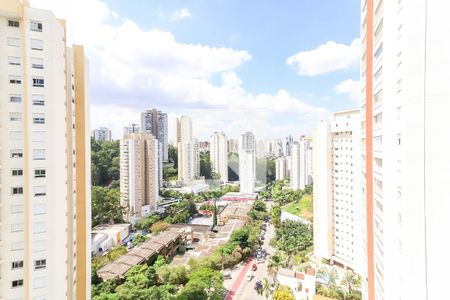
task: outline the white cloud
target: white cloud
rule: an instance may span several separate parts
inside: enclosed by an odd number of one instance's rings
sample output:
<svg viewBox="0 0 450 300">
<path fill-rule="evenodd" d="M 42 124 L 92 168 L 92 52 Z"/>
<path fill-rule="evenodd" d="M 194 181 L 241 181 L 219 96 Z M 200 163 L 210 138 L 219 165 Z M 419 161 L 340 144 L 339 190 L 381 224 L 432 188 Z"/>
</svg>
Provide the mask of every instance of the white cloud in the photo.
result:
<svg viewBox="0 0 450 300">
<path fill-rule="evenodd" d="M 342 82 L 335 86 L 335 90 L 337 94 L 348 94 L 350 98 L 350 99 L 358 101 L 360 98 L 360 83 L 361 82 L 350 79 L 349 79 Z"/>
<path fill-rule="evenodd" d="M 91 104 L 91 127 L 106 126 L 112 128 L 114 137 L 119 137 L 124 126 L 130 123 L 139 121 L 139 111 L 152 107 L 156 107 L 173 114 L 192 113 L 194 123 L 203 124 L 208 120 L 210 127 L 198 125 L 198 137 L 203 138 L 209 136 L 208 130 L 230 129 L 229 134 L 243 131 L 243 121 L 250 127 L 261 132 L 265 128 L 264 134 L 268 136 L 292 129 L 291 127 L 279 125 L 280 120 L 285 120 L 287 115 L 291 116 L 293 124 L 298 124 L 295 134 L 310 133 L 317 120 L 325 118 L 328 113 L 326 109 L 312 106 L 291 95 L 288 91 L 281 89 L 275 94 L 253 94 L 245 90 L 241 80 L 236 73 L 236 69 L 252 57 L 247 51 L 178 42 L 172 33 L 156 29 L 144 30 L 131 20 L 121 17 L 118 13 L 113 11 L 101 0 L 32 0 L 32 6 L 50 9 L 59 17 L 67 20 L 68 42 L 83 44 L 90 62 Z M 221 116 L 212 119 L 212 115 Z"/>
<path fill-rule="evenodd" d="M 177 10 L 172 13 L 170 18 L 171 18 L 172 21 L 177 21 L 192 17 L 191 13 L 187 8 L 184 8 Z"/>
<path fill-rule="evenodd" d="M 340 44 L 333 41 L 329 41 L 313 50 L 305 51 L 301 51 L 287 59 L 286 63 L 296 69 L 299 75 L 314 76 L 327 73 L 338 70 L 347 70 L 352 68 L 358 66 L 360 54 L 360 40 L 355 38 L 350 45 Z"/>
</svg>

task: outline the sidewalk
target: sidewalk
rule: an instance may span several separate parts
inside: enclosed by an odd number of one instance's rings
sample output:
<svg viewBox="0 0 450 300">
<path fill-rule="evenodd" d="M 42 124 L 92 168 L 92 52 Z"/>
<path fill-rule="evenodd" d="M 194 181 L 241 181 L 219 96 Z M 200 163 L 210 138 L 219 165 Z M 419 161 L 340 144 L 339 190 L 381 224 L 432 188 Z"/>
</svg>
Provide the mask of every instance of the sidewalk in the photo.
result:
<svg viewBox="0 0 450 300">
<path fill-rule="evenodd" d="M 240 286 L 244 279 L 245 281 L 245 276 L 248 270 L 252 264 L 253 263 L 253 259 L 251 257 L 249 260 L 241 270 L 239 274 L 236 278 L 231 288 L 226 295 L 225 300 L 232 300 L 236 293 L 240 287 Z"/>
</svg>

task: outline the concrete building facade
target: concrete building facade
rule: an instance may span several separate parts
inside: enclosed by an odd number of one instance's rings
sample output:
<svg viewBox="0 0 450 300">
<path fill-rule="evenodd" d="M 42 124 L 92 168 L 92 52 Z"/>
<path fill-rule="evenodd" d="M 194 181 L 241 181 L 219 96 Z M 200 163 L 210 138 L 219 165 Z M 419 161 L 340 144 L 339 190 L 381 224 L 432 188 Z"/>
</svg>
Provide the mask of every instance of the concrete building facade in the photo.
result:
<svg viewBox="0 0 450 300">
<path fill-rule="evenodd" d="M 111 141 L 112 139 L 111 134 L 111 130 L 105 127 L 101 127 L 97 129 L 94 129 L 92 135 L 95 141 Z"/>
<path fill-rule="evenodd" d="M 299 142 L 294 142 L 292 146 L 291 167 L 291 188 L 295 190 L 300 189 L 304 189 L 306 185 L 312 185 L 312 141 L 310 137 L 306 137 L 302 136 Z"/>
<path fill-rule="evenodd" d="M 239 144 L 239 171 L 240 193 L 253 193 L 255 188 L 256 174 L 256 143 L 255 136 L 250 132 L 246 132 L 240 135 Z"/>
<path fill-rule="evenodd" d="M 88 86 L 88 64 L 81 46 L 66 47 L 65 22 L 56 18 L 51 11 L 29 7 L 28 1 L 4 0 L 0 2 L 0 94 L 0 216 L 0 299 L 90 299 L 90 140 Z"/>
<path fill-rule="evenodd" d="M 222 132 L 216 132 L 211 135 L 210 142 L 210 158 L 211 164 L 213 171 L 219 175 L 222 182 L 228 182 L 228 158 L 227 143 L 227 139 L 226 135 Z"/>
</svg>

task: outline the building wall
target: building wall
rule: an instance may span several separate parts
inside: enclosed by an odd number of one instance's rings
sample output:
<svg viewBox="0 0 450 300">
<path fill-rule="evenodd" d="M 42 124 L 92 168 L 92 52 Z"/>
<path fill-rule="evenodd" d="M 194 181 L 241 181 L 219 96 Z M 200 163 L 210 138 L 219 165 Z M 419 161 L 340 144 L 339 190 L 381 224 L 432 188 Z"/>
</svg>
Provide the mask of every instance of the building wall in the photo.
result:
<svg viewBox="0 0 450 300">
<path fill-rule="evenodd" d="M 0 246 L 0 298 L 5 299 L 43 299 L 88 298 L 90 294 L 90 237 L 90 174 L 88 104 L 86 80 L 87 68 L 82 47 L 77 46 L 72 50 L 65 47 L 65 21 L 58 20 L 50 11 L 31 8 L 19 1 L 5 0 L 0 3 L 0 39 L 5 42 L 0 43 L 0 194 L 2 200 L 0 234 L 2 242 Z M 31 31 L 31 20 L 41 23 L 41 31 Z M 44 80 L 43 87 L 33 86 L 33 78 Z M 7 45 L 8 38 L 18 38 L 17 46 Z M 19 21 L 19 28 L 8 26 L 8 20 Z M 20 83 L 10 84 L 10 76 L 18 76 Z M 42 268 L 36 268 L 36 260 L 46 260 Z M 13 288 L 12 283 L 17 280 L 23 280 L 23 285 Z M 13 188 L 22 188 L 22 194 L 13 194 Z M 22 262 L 18 268 L 12 269 L 13 262 Z M 20 157 L 11 157 L 11 152 L 22 153 Z"/>
<path fill-rule="evenodd" d="M 256 143 L 254 135 L 249 132 L 241 134 L 239 141 L 239 171 L 240 193 L 253 193 L 255 188 L 256 172 Z"/>
<path fill-rule="evenodd" d="M 362 1 L 362 29 L 363 53 L 361 65 L 361 77 L 363 84 L 361 108 L 364 113 L 360 121 L 364 130 L 362 137 L 363 151 L 363 177 L 367 179 L 363 186 L 367 225 L 365 243 L 367 251 L 363 289 L 364 299 L 439 299 L 446 293 L 443 270 L 448 269 L 441 260 L 450 249 L 450 245 L 438 237 L 450 228 L 448 217 L 450 206 L 443 198 L 449 192 L 448 175 L 450 168 L 450 154 L 447 150 L 450 143 L 450 137 L 444 132 L 443 121 L 450 106 L 449 96 L 450 92 L 446 84 L 450 71 L 450 54 L 447 50 L 450 45 L 450 30 L 446 16 L 450 6 L 449 1 L 376 1 Z"/>
<path fill-rule="evenodd" d="M 228 182 L 228 158 L 227 143 L 227 139 L 226 135 L 222 132 L 216 132 L 211 135 L 210 144 L 210 159 L 212 168 L 215 173 L 219 174 L 222 182 Z"/>
</svg>

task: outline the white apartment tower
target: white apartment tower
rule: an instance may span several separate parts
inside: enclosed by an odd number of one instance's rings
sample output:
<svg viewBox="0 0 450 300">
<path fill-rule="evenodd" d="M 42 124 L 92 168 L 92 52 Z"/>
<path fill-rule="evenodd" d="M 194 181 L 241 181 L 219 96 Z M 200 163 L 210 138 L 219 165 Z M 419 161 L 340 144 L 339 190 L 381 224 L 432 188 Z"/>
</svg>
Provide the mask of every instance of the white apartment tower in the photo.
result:
<svg viewBox="0 0 450 300">
<path fill-rule="evenodd" d="M 159 195 L 158 173 L 158 142 L 153 135 L 141 133 L 131 133 L 124 136 L 120 144 L 120 180 L 121 204 L 126 208 L 125 219 L 133 224 L 139 219 L 155 211 L 157 207 Z"/>
<path fill-rule="evenodd" d="M 292 145 L 291 168 L 291 188 L 294 190 L 300 189 L 304 189 L 306 185 L 312 185 L 312 142 L 310 137 L 306 137 L 302 136 L 299 142 L 294 142 Z"/>
<path fill-rule="evenodd" d="M 101 128 L 95 129 L 93 131 L 93 136 L 95 141 L 111 141 L 111 130 L 105 127 L 99 127 Z"/>
<path fill-rule="evenodd" d="M 0 210 L 0 299 L 90 299 L 90 142 L 87 64 L 82 46 L 66 47 L 65 22 L 58 19 L 49 11 L 29 7 L 28 1 L 2 0 L 0 6 Z"/>
<path fill-rule="evenodd" d="M 192 122 L 190 117 L 182 116 L 177 119 L 177 139 L 178 161 L 178 179 L 187 183 L 190 181 L 197 179 L 200 175 L 200 170 L 199 147 L 197 139 L 193 139 L 192 126 Z"/>
<path fill-rule="evenodd" d="M 320 122 L 313 136 L 314 194 L 314 255 L 320 259 L 327 259 L 343 267 L 349 268 L 361 275 L 362 269 L 362 235 L 361 226 L 362 218 L 361 191 L 358 187 L 361 183 L 361 163 L 359 158 L 361 154 L 360 133 L 361 129 L 359 109 L 334 113 L 331 122 Z"/>
<path fill-rule="evenodd" d="M 447 257 L 450 252 L 450 242 L 446 234 L 450 231 L 450 203 L 447 198 L 450 193 L 450 137 L 446 123 L 450 109 L 450 91 L 448 81 L 450 77 L 450 24 L 448 18 L 450 2 L 445 0 L 386 1 L 364 0 L 361 4 L 362 59 L 361 64 L 361 84 L 362 165 L 364 216 L 367 222 L 364 228 L 366 265 L 363 280 L 363 297 L 370 300 L 444 299 L 447 292 L 446 273 L 450 266 Z"/>
<path fill-rule="evenodd" d="M 239 144 L 239 171 L 240 193 L 253 193 L 255 188 L 256 172 L 256 141 L 252 132 L 246 132 L 240 135 Z"/>
<path fill-rule="evenodd" d="M 276 172 L 276 180 L 282 180 L 290 177 L 290 170 L 291 158 L 287 156 L 281 156 L 277 158 L 276 158 L 275 162 Z"/>
<path fill-rule="evenodd" d="M 228 182 L 228 158 L 227 143 L 227 139 L 226 135 L 222 132 L 216 132 L 211 135 L 210 142 L 210 155 L 211 165 L 214 172 L 220 175 L 221 182 Z"/>
</svg>

